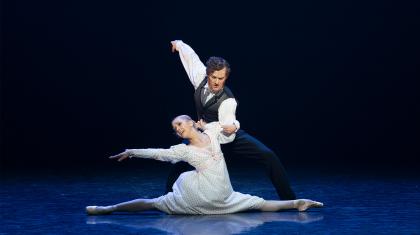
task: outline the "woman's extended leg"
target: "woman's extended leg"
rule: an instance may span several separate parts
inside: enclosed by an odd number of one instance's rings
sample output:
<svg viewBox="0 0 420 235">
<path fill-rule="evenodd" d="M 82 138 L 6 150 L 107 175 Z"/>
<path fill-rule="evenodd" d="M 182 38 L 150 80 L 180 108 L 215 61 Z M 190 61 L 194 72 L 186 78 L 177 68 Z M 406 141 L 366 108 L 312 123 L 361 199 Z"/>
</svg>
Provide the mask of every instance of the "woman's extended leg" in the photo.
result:
<svg viewBox="0 0 420 235">
<path fill-rule="evenodd" d="M 282 201 L 276 200 L 266 200 L 264 204 L 260 209 L 262 211 L 267 211 L 271 212 L 276 211 L 290 209 L 296 209 L 300 211 L 304 211 L 311 207 L 322 207 L 323 203 L 318 202 L 307 199 L 299 199 L 295 200 L 286 200 Z"/>
<path fill-rule="evenodd" d="M 134 200 L 125 202 L 114 205 L 108 206 L 90 206 L 86 207 L 86 212 L 91 215 L 108 214 L 112 213 L 113 212 L 137 212 L 147 210 L 157 210 L 153 203 L 155 199 L 136 199 Z"/>
</svg>

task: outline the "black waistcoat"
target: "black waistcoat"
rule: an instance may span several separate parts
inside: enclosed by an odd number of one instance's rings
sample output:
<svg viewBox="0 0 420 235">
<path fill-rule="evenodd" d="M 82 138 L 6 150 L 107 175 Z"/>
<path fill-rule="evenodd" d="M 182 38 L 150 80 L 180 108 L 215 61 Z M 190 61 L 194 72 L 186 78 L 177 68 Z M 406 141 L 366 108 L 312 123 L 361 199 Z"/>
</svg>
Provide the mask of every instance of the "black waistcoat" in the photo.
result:
<svg viewBox="0 0 420 235">
<path fill-rule="evenodd" d="M 198 118 L 198 119 L 202 119 L 207 122 L 210 123 L 208 122 L 218 121 L 218 110 L 221 103 L 225 100 L 229 98 L 235 98 L 230 90 L 230 89 L 225 86 L 221 92 L 215 95 L 204 105 L 203 105 L 201 101 L 201 97 L 203 93 L 203 90 L 207 82 L 207 76 L 200 84 L 196 90 L 195 89 L 194 97 Z"/>
</svg>

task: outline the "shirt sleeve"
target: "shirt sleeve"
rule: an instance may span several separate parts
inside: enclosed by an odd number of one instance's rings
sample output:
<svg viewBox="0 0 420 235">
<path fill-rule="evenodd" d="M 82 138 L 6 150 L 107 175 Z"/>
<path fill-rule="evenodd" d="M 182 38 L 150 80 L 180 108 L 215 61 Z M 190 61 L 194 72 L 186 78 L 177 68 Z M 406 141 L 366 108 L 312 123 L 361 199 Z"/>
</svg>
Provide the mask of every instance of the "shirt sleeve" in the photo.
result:
<svg viewBox="0 0 420 235">
<path fill-rule="evenodd" d="M 199 57 L 191 47 L 180 40 L 179 39 L 176 43 L 177 50 L 178 48 L 180 58 L 186 72 L 191 82 L 194 87 L 194 89 L 198 89 L 197 88 L 206 76 L 206 68 L 205 66 L 201 61 Z"/>
<path fill-rule="evenodd" d="M 234 98 L 231 98 L 224 100 L 219 107 L 218 112 L 218 117 L 220 125 L 230 125 L 234 124 L 237 128 L 236 131 L 239 130 L 240 126 L 240 122 L 236 119 L 236 111 L 237 103 L 235 99 Z"/>
<path fill-rule="evenodd" d="M 180 161 L 183 161 L 188 162 L 188 155 L 185 150 L 186 148 L 185 144 L 180 144 L 178 145 L 172 146 L 168 149 L 153 148 L 141 149 L 129 149 L 125 150 L 130 152 L 130 158 L 133 157 L 152 159 L 174 163 L 176 163 Z"/>
</svg>

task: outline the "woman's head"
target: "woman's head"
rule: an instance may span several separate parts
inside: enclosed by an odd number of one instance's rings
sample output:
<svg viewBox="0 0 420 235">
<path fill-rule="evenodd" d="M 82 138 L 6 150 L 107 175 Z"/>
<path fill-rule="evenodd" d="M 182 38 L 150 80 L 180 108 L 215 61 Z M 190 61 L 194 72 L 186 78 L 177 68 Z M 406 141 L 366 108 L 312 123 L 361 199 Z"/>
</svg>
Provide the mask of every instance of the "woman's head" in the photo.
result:
<svg viewBox="0 0 420 235">
<path fill-rule="evenodd" d="M 191 137 L 191 133 L 195 130 L 194 123 L 190 116 L 186 115 L 181 115 L 176 117 L 175 117 L 172 122 L 172 125 L 173 129 L 178 136 L 184 139 Z"/>
</svg>

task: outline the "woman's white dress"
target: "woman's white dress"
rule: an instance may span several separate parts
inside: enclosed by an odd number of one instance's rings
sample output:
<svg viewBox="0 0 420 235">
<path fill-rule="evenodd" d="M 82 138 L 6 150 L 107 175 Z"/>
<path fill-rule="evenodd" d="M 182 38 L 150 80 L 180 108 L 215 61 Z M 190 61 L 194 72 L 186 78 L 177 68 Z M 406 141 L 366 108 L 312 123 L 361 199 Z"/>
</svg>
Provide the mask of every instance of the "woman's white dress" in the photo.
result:
<svg viewBox="0 0 420 235">
<path fill-rule="evenodd" d="M 175 163 L 179 161 L 184 161 L 195 167 L 195 170 L 182 173 L 173 186 L 173 191 L 154 200 L 154 205 L 160 210 L 170 214 L 225 214 L 261 208 L 265 200 L 259 197 L 233 191 L 223 154 L 220 148 L 220 143 L 225 143 L 233 140 L 234 136 L 231 138 L 224 136 L 218 123 L 210 123 L 213 125 L 208 124 L 204 133 L 209 136 L 211 143 L 207 148 L 200 148 L 184 144 L 180 144 L 172 146 L 168 149 L 134 149 L 130 150 L 134 157 L 148 158 Z"/>
</svg>

